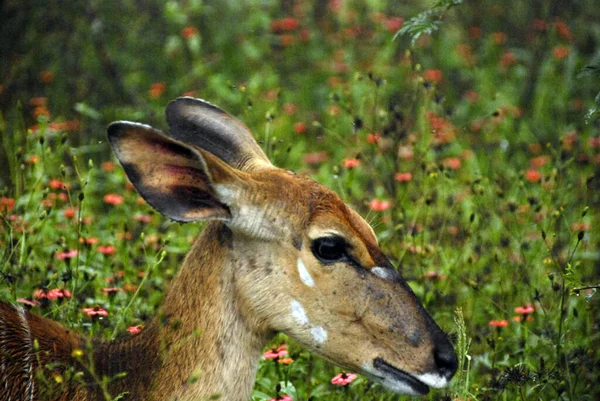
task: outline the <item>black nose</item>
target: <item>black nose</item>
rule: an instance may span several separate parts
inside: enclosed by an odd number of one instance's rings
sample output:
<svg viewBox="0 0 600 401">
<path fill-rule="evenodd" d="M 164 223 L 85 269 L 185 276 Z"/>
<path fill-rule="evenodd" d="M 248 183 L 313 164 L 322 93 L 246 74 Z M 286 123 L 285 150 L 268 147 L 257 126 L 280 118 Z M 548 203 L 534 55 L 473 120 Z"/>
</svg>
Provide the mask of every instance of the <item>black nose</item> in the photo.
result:
<svg viewBox="0 0 600 401">
<path fill-rule="evenodd" d="M 445 376 L 449 381 L 455 373 L 457 369 L 458 365 L 457 357 L 455 352 L 451 344 L 446 340 L 442 344 L 435 347 L 434 350 L 434 360 L 440 374 Z"/>
</svg>

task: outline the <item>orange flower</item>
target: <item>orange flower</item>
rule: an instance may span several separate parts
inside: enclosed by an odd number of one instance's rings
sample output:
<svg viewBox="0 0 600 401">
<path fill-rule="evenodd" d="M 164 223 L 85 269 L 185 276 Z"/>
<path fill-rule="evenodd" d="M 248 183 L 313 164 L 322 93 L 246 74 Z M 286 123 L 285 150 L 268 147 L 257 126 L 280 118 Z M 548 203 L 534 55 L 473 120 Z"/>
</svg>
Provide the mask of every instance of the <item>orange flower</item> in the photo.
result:
<svg viewBox="0 0 600 401">
<path fill-rule="evenodd" d="M 109 245 L 103 246 L 102 245 L 97 247 L 98 252 L 99 252 L 105 255 L 111 255 L 115 253 L 116 252 L 116 248 L 113 246 Z"/>
<path fill-rule="evenodd" d="M 459 158 L 455 157 L 449 157 L 442 160 L 443 167 L 444 166 L 453 170 L 458 170 L 461 166 L 461 161 Z"/>
<path fill-rule="evenodd" d="M 509 67 L 517 63 L 517 57 L 511 52 L 507 51 L 505 52 L 504 52 L 500 60 L 500 64 L 505 67 Z"/>
<path fill-rule="evenodd" d="M 555 46 L 552 50 L 553 57 L 558 60 L 562 59 L 566 57 L 570 54 L 571 50 L 568 46 L 558 45 L 560 46 Z"/>
<path fill-rule="evenodd" d="M 499 328 L 508 326 L 509 322 L 506 320 L 491 320 L 490 322 L 489 320 L 489 325 L 493 327 L 497 327 Z"/>
<path fill-rule="evenodd" d="M 166 89 L 166 84 L 165 84 L 161 82 L 157 82 L 152 84 L 150 89 L 149 92 L 149 96 L 152 98 L 159 98 L 163 94 Z"/>
<path fill-rule="evenodd" d="M 370 202 L 370 206 L 371 210 L 380 212 L 383 211 L 387 210 L 391 207 L 391 203 L 389 202 L 390 201 L 384 200 L 375 199 Z"/>
<path fill-rule="evenodd" d="M 101 164 L 101 169 L 106 172 L 113 172 L 115 169 L 115 163 L 110 161 L 106 161 Z"/>
<path fill-rule="evenodd" d="M 558 34 L 563 40 L 570 41 L 574 38 L 568 27 L 564 22 L 559 21 L 555 23 L 555 28 Z"/>
<path fill-rule="evenodd" d="M 469 29 L 469 37 L 472 39 L 476 39 L 480 38 L 482 34 L 482 30 L 480 27 L 476 26 L 471 26 Z"/>
<path fill-rule="evenodd" d="M 507 34 L 503 32 L 495 32 L 491 34 L 492 40 L 493 40 L 495 44 L 500 45 L 504 44 L 506 42 L 507 38 Z"/>
<path fill-rule="evenodd" d="M 426 81 L 436 83 L 441 81 L 443 77 L 443 74 L 441 70 L 437 69 L 428 69 L 423 72 L 423 77 Z"/>
<path fill-rule="evenodd" d="M 366 138 L 367 142 L 371 144 L 377 144 L 381 140 L 381 136 L 379 133 L 375 132 L 373 133 L 369 133 Z"/>
<path fill-rule="evenodd" d="M 131 335 L 135 335 L 140 333 L 142 331 L 142 327 L 141 325 L 137 325 L 135 326 L 131 326 L 127 328 L 127 330 Z"/>
<path fill-rule="evenodd" d="M 190 26 L 186 27 L 181 30 L 181 36 L 185 39 L 189 39 L 193 37 L 193 36 L 197 36 L 199 33 L 198 29 L 194 27 Z"/>
<path fill-rule="evenodd" d="M 514 311 L 515 313 L 525 315 L 533 313 L 535 311 L 534 307 L 530 304 L 523 306 L 519 306 L 514 309 Z"/>
<path fill-rule="evenodd" d="M 54 72 L 47 70 L 46 71 L 42 71 L 39 76 L 39 79 L 41 83 L 47 84 L 51 83 L 54 79 Z"/>
</svg>

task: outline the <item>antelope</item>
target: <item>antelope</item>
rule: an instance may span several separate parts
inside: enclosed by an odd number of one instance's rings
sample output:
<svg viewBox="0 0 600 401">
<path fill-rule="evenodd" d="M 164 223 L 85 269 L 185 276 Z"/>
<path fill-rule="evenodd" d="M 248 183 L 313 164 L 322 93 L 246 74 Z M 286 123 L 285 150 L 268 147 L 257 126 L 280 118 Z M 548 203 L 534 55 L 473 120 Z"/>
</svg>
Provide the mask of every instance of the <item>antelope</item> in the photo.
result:
<svg viewBox="0 0 600 401">
<path fill-rule="evenodd" d="M 227 401 L 249 400 L 262 350 L 276 332 L 284 332 L 313 352 L 346 369 L 359 372 L 396 393 L 422 395 L 447 385 L 458 367 L 453 346 L 382 251 L 370 226 L 331 190 L 309 178 L 272 165 L 248 128 L 240 121 L 208 102 L 184 96 L 171 102 L 165 111 L 170 131 L 166 133 L 140 123 L 118 121 L 108 125 L 108 141 L 131 182 L 148 204 L 165 216 L 178 222 L 209 221 L 191 248 L 165 296 L 156 317 L 137 335 L 110 342 L 88 340 L 56 323 L 8 303 L 0 303 L 0 400 L 103 400 L 120 395 L 122 400 L 204 400 L 218 396 Z M 53 374 L 66 379 L 69 368 L 74 374 L 53 392 L 47 388 Z"/>
</svg>

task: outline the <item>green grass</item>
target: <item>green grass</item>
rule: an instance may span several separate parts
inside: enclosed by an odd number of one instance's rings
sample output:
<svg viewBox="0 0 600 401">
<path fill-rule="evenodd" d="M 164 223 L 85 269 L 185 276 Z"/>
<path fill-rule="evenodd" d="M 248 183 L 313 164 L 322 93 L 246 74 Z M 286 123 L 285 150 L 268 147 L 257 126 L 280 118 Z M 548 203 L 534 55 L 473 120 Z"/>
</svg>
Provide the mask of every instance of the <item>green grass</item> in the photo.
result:
<svg viewBox="0 0 600 401">
<path fill-rule="evenodd" d="M 283 16 L 272 3 L 267 9 L 252 8 L 236 32 L 244 40 L 235 48 L 228 46 L 228 36 L 208 23 L 186 39 L 180 29 L 213 14 L 211 6 L 198 11 L 165 8 L 167 34 L 162 54 L 180 75 L 152 75 L 148 58 L 136 56 L 142 72 L 125 69 L 124 88 L 141 92 L 137 104 L 65 100 L 60 77 L 28 96 L 46 95 L 50 116 L 24 98 L 25 107 L 4 110 L 2 133 L 8 166 L 0 209 L 0 298 L 16 302 L 20 298 L 33 299 L 35 290 L 62 288 L 73 293 L 70 298 L 42 302 L 31 309 L 79 331 L 108 339 L 127 334 L 126 327 L 145 324 L 153 315 L 200 226 L 171 223 L 143 204 L 110 154 L 102 127 L 112 119 L 122 118 L 165 126 L 162 114 L 167 101 L 188 90 L 231 111 L 250 126 L 274 164 L 308 175 L 336 191 L 373 225 L 382 246 L 440 326 L 450 333 L 460 357 L 461 367 L 450 388 L 433 392 L 427 399 L 494 400 L 594 400 L 600 393 L 599 314 L 600 252 L 600 145 L 598 121 L 584 116 L 594 105 L 594 77 L 576 77 L 588 60 L 582 53 L 583 38 L 594 29 L 581 26 L 570 40 L 549 17 L 546 31 L 534 32 L 536 42 L 519 41 L 509 29 L 504 42 L 491 22 L 476 36 L 467 21 L 471 8 L 462 5 L 463 15 L 444 23 L 436 35 L 419 39 L 410 51 L 408 38 L 393 40 L 385 19 L 375 14 L 382 6 L 375 3 L 327 14 L 330 26 L 324 28 L 312 15 L 298 16 L 300 28 L 285 32 L 271 32 L 271 22 Z M 279 334 L 271 344 L 287 343 L 292 363 L 286 366 L 267 359 L 260 364 L 253 400 L 269 400 L 279 391 L 298 400 L 402 400 L 361 376 L 347 387 L 336 387 L 329 382 L 340 371 Z M 110 312 L 106 319 L 90 319 L 81 308 L 98 306 Z M 166 82 L 164 93 L 147 93 L 151 82 Z M 124 202 L 116 205 L 105 202 L 106 194 L 119 194 Z M 53 105 L 65 103 L 76 110 L 54 114 Z M 79 127 L 55 126 L 58 121 L 80 119 Z M 373 210 L 372 200 L 389 201 L 387 210 Z M 516 18 L 512 26 L 530 32 L 530 24 Z M 522 316 L 514 308 L 532 304 L 534 311 Z M 344 159 L 359 159 L 358 167 L 344 168 Z M 59 253 L 77 249 L 76 256 L 59 260 Z M 101 254 L 100 246 L 114 246 L 114 253 Z M 490 321 L 507 320 L 505 327 L 491 327 Z M 556 56 L 559 45 L 569 49 L 565 57 Z M 101 290 L 110 286 L 121 290 L 107 294 Z M 142 19 L 130 29 L 144 29 Z M 106 39 L 109 50 L 115 37 Z M 534 73 L 536 82 L 527 94 Z"/>
</svg>

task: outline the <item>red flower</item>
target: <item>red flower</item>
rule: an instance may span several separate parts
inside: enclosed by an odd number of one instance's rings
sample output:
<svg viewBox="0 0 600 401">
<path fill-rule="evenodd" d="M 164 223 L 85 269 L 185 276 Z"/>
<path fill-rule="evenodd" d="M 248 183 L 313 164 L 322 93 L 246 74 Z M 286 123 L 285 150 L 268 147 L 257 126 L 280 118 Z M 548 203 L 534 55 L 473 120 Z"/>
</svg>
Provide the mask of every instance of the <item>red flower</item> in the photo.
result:
<svg viewBox="0 0 600 401">
<path fill-rule="evenodd" d="M 461 161 L 459 158 L 455 157 L 449 157 L 442 160 L 442 163 L 444 167 L 449 168 L 453 170 L 458 170 L 461 166 Z"/>
<path fill-rule="evenodd" d="M 294 131 L 298 134 L 303 134 L 306 132 L 307 128 L 306 124 L 302 122 L 296 122 L 294 126 Z"/>
<path fill-rule="evenodd" d="M 56 258 L 60 260 L 70 259 L 76 257 L 78 253 L 79 252 L 75 249 L 76 250 L 71 250 L 67 251 L 59 252 L 55 255 Z"/>
<path fill-rule="evenodd" d="M 278 359 L 282 357 L 288 356 L 287 345 L 283 344 L 276 349 L 274 348 L 267 351 L 263 354 L 264 358 L 268 360 L 271 359 Z"/>
<path fill-rule="evenodd" d="M 408 172 L 399 172 L 394 175 L 395 181 L 402 182 L 408 182 L 412 180 L 414 178 L 413 177 L 412 173 Z"/>
<path fill-rule="evenodd" d="M 513 312 L 524 315 L 533 313 L 535 311 L 534 307 L 530 304 L 528 304 L 528 305 L 516 307 Z"/>
<path fill-rule="evenodd" d="M 193 37 L 194 36 L 198 35 L 199 32 L 197 28 L 190 26 L 186 27 L 181 30 L 181 36 L 185 39 L 189 39 Z"/>
<path fill-rule="evenodd" d="M 564 22 L 555 22 L 555 28 L 558 34 L 563 40 L 570 41 L 574 38 L 568 27 Z"/>
<path fill-rule="evenodd" d="M 67 183 L 57 179 L 52 179 L 49 183 L 50 188 L 55 189 L 67 189 L 67 190 L 71 188 L 71 185 Z"/>
<path fill-rule="evenodd" d="M 108 194 L 104 196 L 104 202 L 113 205 L 119 205 L 123 203 L 123 197 L 117 194 Z"/>
<path fill-rule="evenodd" d="M 293 401 L 293 399 L 291 396 L 287 395 L 280 395 L 276 397 L 269 400 L 270 401 Z"/>
<path fill-rule="evenodd" d="M 508 326 L 509 322 L 506 320 L 490 320 L 489 323 L 490 326 L 495 327 L 499 327 L 497 328 Z"/>
<path fill-rule="evenodd" d="M 393 33 L 401 29 L 405 20 L 401 17 L 391 17 L 387 19 L 386 18 L 385 24 L 388 31 Z"/>
<path fill-rule="evenodd" d="M 305 154 L 303 158 L 304 162 L 308 164 L 319 164 L 328 160 L 329 156 L 327 152 L 325 151 L 320 151 L 322 152 L 317 152 Z"/>
<path fill-rule="evenodd" d="M 391 205 L 389 201 L 385 200 L 384 200 L 375 199 L 370 202 L 370 208 L 375 211 L 384 211 L 390 208 Z"/>
<path fill-rule="evenodd" d="M 507 34 L 503 32 L 495 32 L 491 34 L 492 40 L 493 40 L 495 44 L 500 45 L 504 44 L 506 42 L 507 38 Z"/>
<path fill-rule="evenodd" d="M 436 83 L 441 81 L 443 77 L 443 74 L 441 70 L 437 69 L 428 69 L 423 72 L 423 77 L 426 81 Z"/>
<path fill-rule="evenodd" d="M 517 58 L 514 54 L 514 53 L 507 51 L 505 51 L 502 56 L 500 62 L 501 65 L 505 67 L 509 67 L 517 63 Z"/>
<path fill-rule="evenodd" d="M 113 172 L 115 169 L 115 163 L 110 161 L 106 161 L 101 164 L 101 169 L 106 172 Z"/>
<path fill-rule="evenodd" d="M 530 182 L 537 182 L 541 181 L 542 176 L 541 173 L 534 169 L 530 169 L 526 171 L 525 175 L 525 179 Z"/>
<path fill-rule="evenodd" d="M 343 160 L 342 165 L 343 167 L 348 168 L 354 168 L 359 166 L 360 164 L 360 160 L 355 158 L 347 158 Z"/>
<path fill-rule="evenodd" d="M 73 218 L 75 215 L 77 211 L 77 208 L 71 208 L 73 207 L 69 208 L 68 208 L 63 211 L 63 215 L 67 218 Z"/>
<path fill-rule="evenodd" d="M 1 197 L 0 200 L 0 212 L 5 212 L 12 211 L 14 208 L 15 202 L 16 202 L 14 198 Z"/>
<path fill-rule="evenodd" d="M 340 373 L 331 379 L 331 383 L 338 386 L 346 386 L 356 379 L 357 375 L 353 373 Z"/>
<path fill-rule="evenodd" d="M 72 295 L 70 291 L 65 289 L 60 289 L 56 289 L 48 290 L 39 289 L 34 291 L 33 296 L 34 299 L 47 299 L 51 301 L 53 300 L 65 298 L 70 298 Z"/>
<path fill-rule="evenodd" d="M 105 255 L 111 255 L 115 253 L 116 252 L 116 248 L 114 246 L 110 245 L 102 246 L 102 245 L 97 247 L 98 252 L 99 252 Z"/>
<path fill-rule="evenodd" d="M 274 33 L 278 33 L 284 31 L 291 31 L 299 28 L 300 24 L 299 20 L 295 18 L 291 17 L 287 17 L 280 19 L 274 20 L 271 25 L 271 28 Z"/>
<path fill-rule="evenodd" d="M 109 315 L 108 311 L 102 308 L 98 307 L 93 307 L 95 308 L 83 308 L 82 311 L 86 313 L 89 317 L 105 317 Z"/>
<path fill-rule="evenodd" d="M 127 330 L 131 335 L 135 335 L 140 333 L 142 331 L 142 327 L 141 325 L 137 325 L 135 326 L 131 326 L 127 328 Z"/>
<path fill-rule="evenodd" d="M 47 84 L 51 83 L 54 79 L 54 72 L 50 71 L 46 70 L 48 71 L 42 71 L 40 74 L 39 78 L 42 83 Z"/>
</svg>

